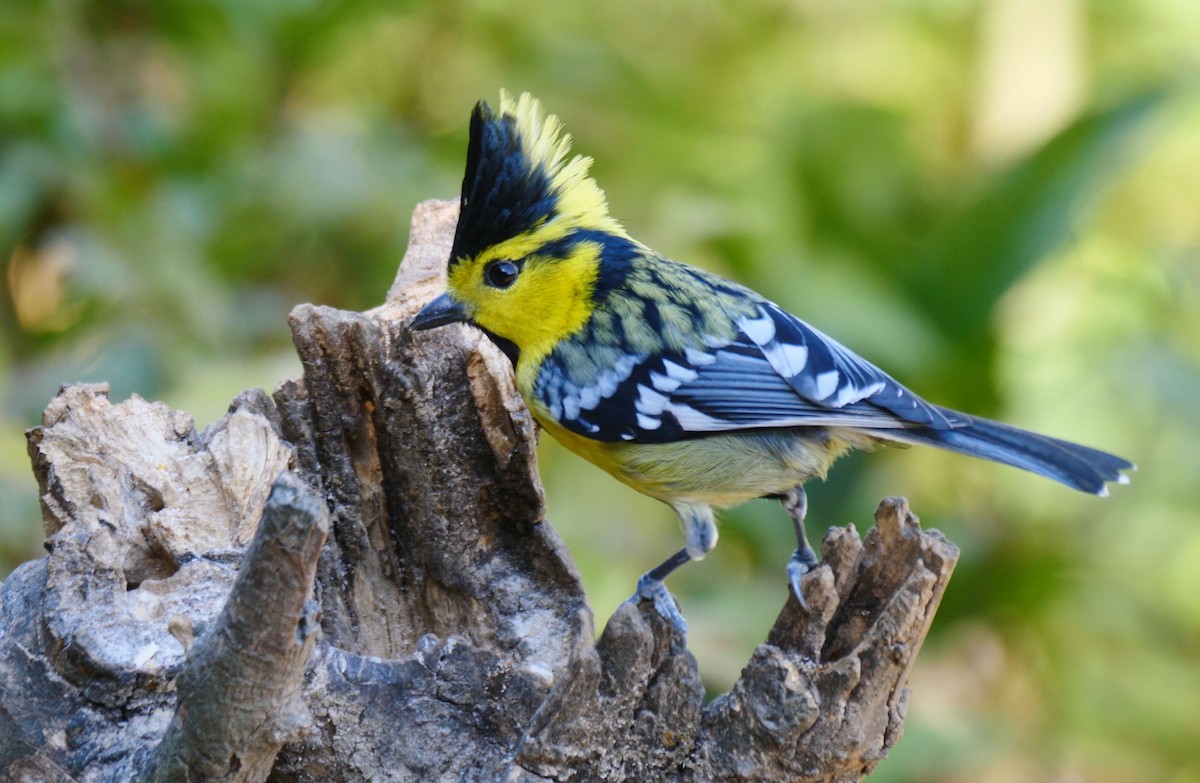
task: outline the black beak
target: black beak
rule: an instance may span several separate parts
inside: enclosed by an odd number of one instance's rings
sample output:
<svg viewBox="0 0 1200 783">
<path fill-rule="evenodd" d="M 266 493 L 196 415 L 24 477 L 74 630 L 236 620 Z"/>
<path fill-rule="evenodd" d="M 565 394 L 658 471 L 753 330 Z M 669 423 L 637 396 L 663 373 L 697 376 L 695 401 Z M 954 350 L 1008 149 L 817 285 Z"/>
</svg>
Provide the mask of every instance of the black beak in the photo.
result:
<svg viewBox="0 0 1200 783">
<path fill-rule="evenodd" d="M 456 301 L 448 293 L 444 293 L 431 301 L 417 314 L 410 325 L 413 330 L 426 330 L 453 323 L 467 322 L 468 316 L 462 305 Z"/>
</svg>

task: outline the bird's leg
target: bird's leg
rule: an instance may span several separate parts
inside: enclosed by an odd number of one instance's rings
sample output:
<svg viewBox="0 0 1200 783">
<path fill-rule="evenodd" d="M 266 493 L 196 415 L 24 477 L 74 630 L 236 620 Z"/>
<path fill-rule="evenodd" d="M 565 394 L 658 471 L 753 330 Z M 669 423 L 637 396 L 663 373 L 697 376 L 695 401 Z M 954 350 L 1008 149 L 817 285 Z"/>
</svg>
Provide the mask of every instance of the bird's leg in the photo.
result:
<svg viewBox="0 0 1200 783">
<path fill-rule="evenodd" d="M 691 559 L 686 549 L 681 549 L 658 566 L 645 573 L 638 579 L 636 592 L 630 600 L 635 603 L 641 600 L 651 600 L 658 614 L 666 619 L 682 634 L 686 635 L 688 625 L 678 609 L 673 598 L 667 589 L 663 581 L 669 574 Z"/>
<path fill-rule="evenodd" d="M 664 583 L 666 577 L 688 561 L 703 559 L 715 546 L 718 536 L 711 506 L 681 503 L 673 506 L 684 530 L 685 547 L 639 578 L 636 593 L 629 599 L 635 603 L 641 600 L 651 600 L 659 614 L 670 622 L 679 633 L 686 636 L 687 624 Z"/>
<path fill-rule="evenodd" d="M 808 609 L 801 587 L 801 578 L 817 564 L 816 554 L 808 541 L 805 528 L 805 519 L 807 511 L 807 494 L 801 485 L 781 497 L 781 504 L 792 520 L 797 541 L 797 547 L 788 564 L 787 569 L 792 590 L 802 608 Z"/>
</svg>

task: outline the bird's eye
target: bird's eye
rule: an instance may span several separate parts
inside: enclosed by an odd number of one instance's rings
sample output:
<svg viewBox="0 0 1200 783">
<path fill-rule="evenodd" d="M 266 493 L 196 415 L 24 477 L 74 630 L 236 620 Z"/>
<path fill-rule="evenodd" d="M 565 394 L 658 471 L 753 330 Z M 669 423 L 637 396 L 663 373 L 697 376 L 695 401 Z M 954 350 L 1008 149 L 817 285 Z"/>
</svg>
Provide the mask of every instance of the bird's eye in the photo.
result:
<svg viewBox="0 0 1200 783">
<path fill-rule="evenodd" d="M 510 287 L 517 279 L 520 269 L 517 263 L 507 260 L 498 260 L 490 263 L 485 267 L 484 274 L 485 280 L 489 286 L 501 289 Z"/>
</svg>

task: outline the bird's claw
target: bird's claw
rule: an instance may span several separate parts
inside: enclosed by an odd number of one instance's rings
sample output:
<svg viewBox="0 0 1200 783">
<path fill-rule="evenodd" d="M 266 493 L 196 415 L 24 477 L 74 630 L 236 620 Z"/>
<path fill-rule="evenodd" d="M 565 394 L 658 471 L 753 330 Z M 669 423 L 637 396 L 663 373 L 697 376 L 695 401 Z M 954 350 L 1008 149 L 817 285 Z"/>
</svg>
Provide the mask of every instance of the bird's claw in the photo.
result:
<svg viewBox="0 0 1200 783">
<path fill-rule="evenodd" d="M 792 591 L 801 607 L 804 611 L 808 612 L 808 606 L 802 590 L 802 579 L 817 563 L 816 554 L 810 546 L 805 546 L 796 550 L 789 561 L 787 570 Z"/>
<path fill-rule="evenodd" d="M 652 602 L 658 614 L 668 621 L 676 631 L 686 638 L 688 628 L 687 623 L 678 609 L 675 600 L 661 580 L 655 579 L 646 574 L 639 578 L 636 593 L 628 600 L 636 605 L 643 600 L 648 600 Z"/>
</svg>

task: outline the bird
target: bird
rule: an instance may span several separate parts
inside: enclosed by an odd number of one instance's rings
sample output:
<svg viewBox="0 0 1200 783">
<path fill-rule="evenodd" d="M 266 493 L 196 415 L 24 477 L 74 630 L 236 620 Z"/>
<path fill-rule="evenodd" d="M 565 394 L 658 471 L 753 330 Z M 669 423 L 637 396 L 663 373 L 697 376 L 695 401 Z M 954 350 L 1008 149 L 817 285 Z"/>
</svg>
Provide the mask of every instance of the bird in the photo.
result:
<svg viewBox="0 0 1200 783">
<path fill-rule="evenodd" d="M 517 390 L 540 426 L 560 443 L 637 491 L 668 504 L 678 516 L 685 546 L 639 577 L 632 602 L 646 600 L 683 635 L 688 626 L 663 581 L 683 564 L 703 559 L 718 542 L 715 512 L 757 498 L 778 499 L 792 521 L 798 546 L 786 565 L 791 591 L 806 609 L 802 579 L 818 562 L 805 533 L 807 480 L 822 476 L 846 451 L 888 444 L 931 446 L 1020 468 L 1090 494 L 1107 495 L 1107 482 L 1127 483 L 1132 462 L 1099 450 L 928 403 L 875 365 L 755 291 L 705 270 L 671 260 L 636 240 L 610 215 L 606 196 L 589 173 L 592 158 L 571 153 L 571 138 L 528 92 L 516 97 L 502 90 L 497 110 L 480 100 L 472 112 L 458 219 L 447 264 L 447 290 L 422 308 L 410 324 L 417 331 L 461 322 L 480 330 L 512 360 Z"/>
</svg>

